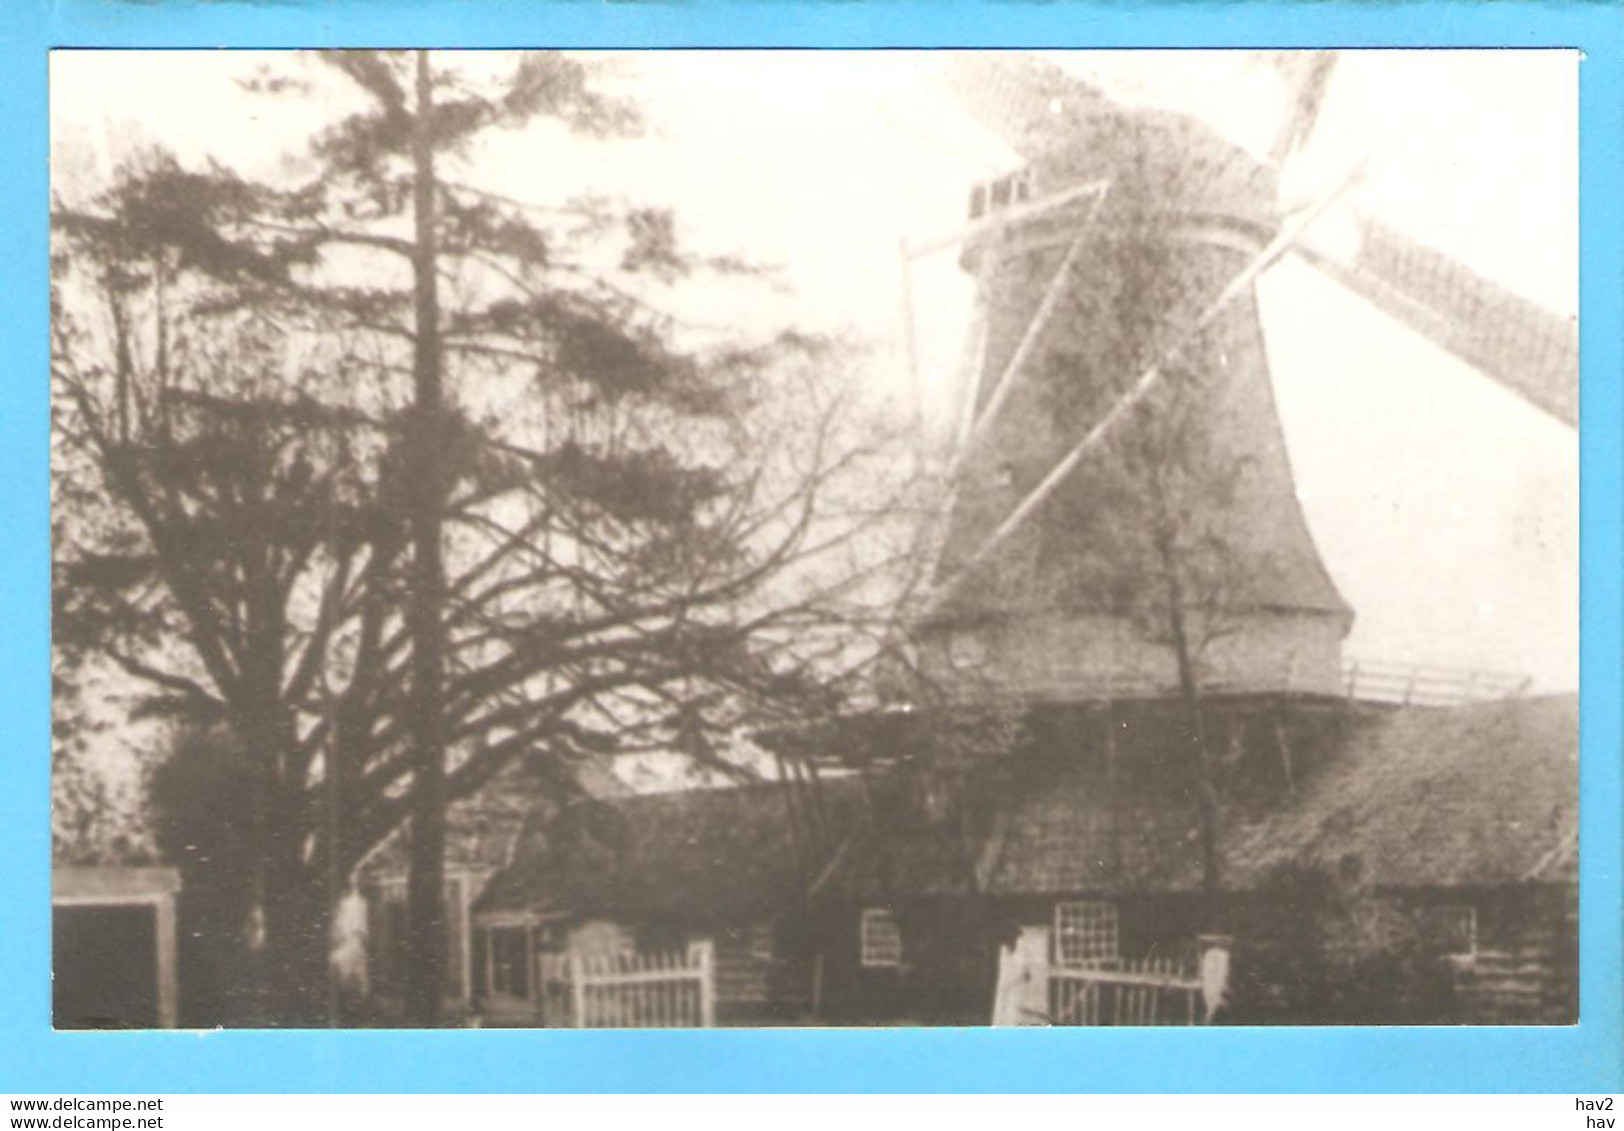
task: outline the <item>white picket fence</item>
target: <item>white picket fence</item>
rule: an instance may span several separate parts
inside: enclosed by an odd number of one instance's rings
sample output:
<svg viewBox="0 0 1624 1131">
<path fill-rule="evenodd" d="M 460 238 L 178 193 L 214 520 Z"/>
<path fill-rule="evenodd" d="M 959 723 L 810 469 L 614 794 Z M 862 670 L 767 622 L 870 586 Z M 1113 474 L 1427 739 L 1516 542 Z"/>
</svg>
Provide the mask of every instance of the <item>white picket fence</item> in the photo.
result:
<svg viewBox="0 0 1624 1131">
<path fill-rule="evenodd" d="M 693 943 L 685 951 L 544 955 L 538 958 L 538 988 L 547 1014 L 574 1028 L 707 1028 L 715 1026 L 714 946 L 707 940 Z"/>
<path fill-rule="evenodd" d="M 1206 1015 L 1202 1002 L 1202 983 L 1194 972 L 1175 958 L 1154 958 L 1138 961 L 1117 963 L 1112 967 L 1053 967 L 1049 974 L 1049 1022 L 1055 1025 L 1110 1026 L 1196 1025 Z"/>
</svg>

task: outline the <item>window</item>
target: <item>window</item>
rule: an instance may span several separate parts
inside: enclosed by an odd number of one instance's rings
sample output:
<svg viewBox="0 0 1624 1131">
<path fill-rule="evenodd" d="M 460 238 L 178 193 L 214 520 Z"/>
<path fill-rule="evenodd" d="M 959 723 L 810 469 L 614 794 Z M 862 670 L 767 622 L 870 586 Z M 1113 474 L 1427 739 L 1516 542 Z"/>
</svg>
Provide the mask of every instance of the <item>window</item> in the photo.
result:
<svg viewBox="0 0 1624 1131">
<path fill-rule="evenodd" d="M 1444 905 L 1437 909 L 1438 934 L 1444 954 L 1450 958 L 1469 960 L 1475 956 L 1477 937 L 1477 919 L 1476 908 L 1471 905 Z"/>
<path fill-rule="evenodd" d="M 528 930 L 523 927 L 493 927 L 488 934 L 490 988 L 492 993 L 518 998 L 530 997 L 529 968 L 530 949 Z"/>
<path fill-rule="evenodd" d="M 862 913 L 860 928 L 860 948 L 861 966 L 868 968 L 893 968 L 901 965 L 901 936 L 898 923 L 890 911 L 881 909 L 869 909 Z"/>
<path fill-rule="evenodd" d="M 1117 906 L 1108 902 L 1066 902 L 1055 905 L 1055 954 L 1057 963 L 1062 966 L 1088 966 L 1115 960 L 1119 955 Z"/>
</svg>

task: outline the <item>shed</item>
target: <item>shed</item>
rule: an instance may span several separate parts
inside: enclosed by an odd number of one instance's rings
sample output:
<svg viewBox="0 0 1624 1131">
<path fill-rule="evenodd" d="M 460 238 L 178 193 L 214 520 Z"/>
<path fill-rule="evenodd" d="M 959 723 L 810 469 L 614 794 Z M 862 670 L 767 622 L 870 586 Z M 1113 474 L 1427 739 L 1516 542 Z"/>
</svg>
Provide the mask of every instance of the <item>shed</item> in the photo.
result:
<svg viewBox="0 0 1624 1131">
<path fill-rule="evenodd" d="M 52 942 L 53 1026 L 58 1029 L 171 1028 L 176 1025 L 177 1005 L 175 897 L 180 888 L 180 874 L 172 867 L 109 865 L 58 865 L 52 873 Z"/>
<path fill-rule="evenodd" d="M 536 814 L 526 826 L 510 865 L 494 876 L 473 910 L 482 982 L 477 991 L 488 1013 L 546 1024 L 564 1023 L 548 1014 L 544 988 L 537 985 L 537 962 L 546 957 L 684 954 L 701 945 L 712 955 L 716 1017 L 723 1023 L 795 1017 L 811 1006 L 814 974 L 801 925 L 807 891 L 849 829 L 863 796 L 855 778 L 812 783 L 768 782 L 647 794 L 579 804 L 557 814 Z"/>
<path fill-rule="evenodd" d="M 572 767 L 568 780 L 534 770 L 522 762 L 513 763 L 476 794 L 451 803 L 447 815 L 444 899 L 447 929 L 447 1005 L 454 1013 L 468 1009 L 475 983 L 471 909 L 493 875 L 511 861 L 526 821 L 556 808 L 560 794 L 583 793 L 588 796 L 610 796 L 626 788 L 595 760 Z M 381 844 L 359 871 L 358 884 L 366 906 L 365 952 L 367 989 L 388 1015 L 398 1009 L 405 971 L 406 897 L 410 836 L 410 825 Z"/>
</svg>

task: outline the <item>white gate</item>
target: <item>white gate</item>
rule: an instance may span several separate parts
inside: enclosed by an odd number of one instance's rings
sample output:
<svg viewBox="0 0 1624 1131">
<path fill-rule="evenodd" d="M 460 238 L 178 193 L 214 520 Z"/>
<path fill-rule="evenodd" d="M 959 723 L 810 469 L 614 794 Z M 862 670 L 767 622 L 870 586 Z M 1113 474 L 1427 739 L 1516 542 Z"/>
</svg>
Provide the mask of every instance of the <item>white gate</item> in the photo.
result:
<svg viewBox="0 0 1624 1131">
<path fill-rule="evenodd" d="M 694 1028 L 714 1026 L 714 950 L 710 940 L 691 943 L 686 951 L 548 955 L 540 956 L 538 984 L 549 1014 L 568 1016 L 567 1025 L 578 1028 Z"/>
<path fill-rule="evenodd" d="M 1049 1022 L 1056 1025 L 1101 1026 L 1196 1025 L 1204 1019 L 1203 984 L 1198 976 L 1173 959 L 1158 958 L 1122 963 L 1113 968 L 1079 967 L 1052 967 L 1049 977 Z"/>
</svg>

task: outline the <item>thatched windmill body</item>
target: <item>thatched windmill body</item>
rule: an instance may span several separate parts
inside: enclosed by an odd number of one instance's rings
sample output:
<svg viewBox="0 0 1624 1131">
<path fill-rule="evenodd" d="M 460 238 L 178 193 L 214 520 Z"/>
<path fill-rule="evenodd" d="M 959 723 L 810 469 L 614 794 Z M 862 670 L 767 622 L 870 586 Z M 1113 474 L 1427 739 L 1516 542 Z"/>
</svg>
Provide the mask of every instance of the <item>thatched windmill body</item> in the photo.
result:
<svg viewBox="0 0 1624 1131">
<path fill-rule="evenodd" d="M 1568 424 L 1577 422 L 1575 326 L 1376 222 L 1357 217 L 1357 239 L 1332 250 L 1316 238 L 1313 223 L 1351 181 L 1302 208 L 1283 210 L 1276 170 L 1311 128 L 1333 59 L 1306 55 L 1297 64 L 1295 110 L 1282 125 L 1272 158 L 1259 159 L 1189 117 L 1119 104 L 1064 71 L 1015 55 L 974 58 L 955 67 L 952 84 L 959 102 L 1027 159 L 1022 171 L 973 189 L 960 262 L 977 282 L 978 314 L 943 520 L 932 541 L 933 583 L 908 618 L 927 678 L 960 694 L 1071 701 L 1164 695 L 1194 676 L 1208 693 L 1336 695 L 1343 685 L 1340 647 L 1353 616 L 1322 563 L 1299 505 L 1275 404 L 1254 283 L 1283 254 L 1299 255 L 1393 317 Z"/>
</svg>

